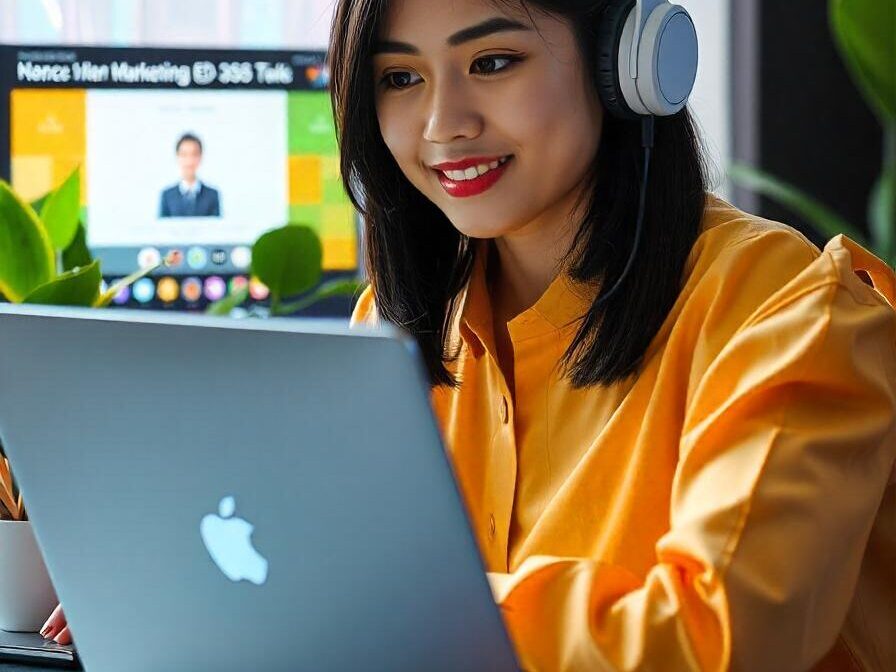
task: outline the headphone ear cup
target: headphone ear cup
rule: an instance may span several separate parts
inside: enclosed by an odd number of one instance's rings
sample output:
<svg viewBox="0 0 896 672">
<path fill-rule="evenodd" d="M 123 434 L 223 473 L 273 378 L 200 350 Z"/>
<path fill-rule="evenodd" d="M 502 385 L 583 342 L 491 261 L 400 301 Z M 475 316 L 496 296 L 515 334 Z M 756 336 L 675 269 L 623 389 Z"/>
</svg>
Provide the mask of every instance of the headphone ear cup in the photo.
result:
<svg viewBox="0 0 896 672">
<path fill-rule="evenodd" d="M 601 101 L 606 111 L 619 118 L 631 120 L 637 119 L 641 116 L 632 110 L 625 99 L 619 79 L 619 50 L 626 21 L 636 5 L 634 0 L 610 0 L 604 12 L 599 25 L 597 38 L 598 44 L 597 85 Z"/>
</svg>

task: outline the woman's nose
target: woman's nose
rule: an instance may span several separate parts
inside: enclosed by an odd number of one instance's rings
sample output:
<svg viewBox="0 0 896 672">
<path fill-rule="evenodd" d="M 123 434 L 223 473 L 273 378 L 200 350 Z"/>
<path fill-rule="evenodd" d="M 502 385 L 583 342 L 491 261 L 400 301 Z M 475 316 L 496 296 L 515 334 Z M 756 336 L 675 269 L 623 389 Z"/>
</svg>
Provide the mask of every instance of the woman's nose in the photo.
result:
<svg viewBox="0 0 896 672">
<path fill-rule="evenodd" d="M 432 87 L 432 92 L 427 106 L 424 139 L 434 143 L 445 143 L 462 138 L 476 138 L 482 131 L 482 115 L 462 87 L 444 85 Z"/>
</svg>

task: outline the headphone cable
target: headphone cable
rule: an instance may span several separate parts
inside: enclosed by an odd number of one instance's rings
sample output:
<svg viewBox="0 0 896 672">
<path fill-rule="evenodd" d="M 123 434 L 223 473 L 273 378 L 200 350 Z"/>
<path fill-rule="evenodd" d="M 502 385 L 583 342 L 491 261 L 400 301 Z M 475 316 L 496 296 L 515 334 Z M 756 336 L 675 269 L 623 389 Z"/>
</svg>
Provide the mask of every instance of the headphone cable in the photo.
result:
<svg viewBox="0 0 896 672">
<path fill-rule="evenodd" d="M 596 305 L 602 304 L 615 294 L 630 271 L 637 254 L 642 236 L 643 222 L 645 212 L 646 198 L 651 152 L 654 144 L 655 126 L 655 118 L 652 114 L 641 117 L 641 143 L 643 150 L 643 167 L 639 198 L 639 202 L 634 244 L 623 272 L 612 288 L 598 300 Z"/>
</svg>

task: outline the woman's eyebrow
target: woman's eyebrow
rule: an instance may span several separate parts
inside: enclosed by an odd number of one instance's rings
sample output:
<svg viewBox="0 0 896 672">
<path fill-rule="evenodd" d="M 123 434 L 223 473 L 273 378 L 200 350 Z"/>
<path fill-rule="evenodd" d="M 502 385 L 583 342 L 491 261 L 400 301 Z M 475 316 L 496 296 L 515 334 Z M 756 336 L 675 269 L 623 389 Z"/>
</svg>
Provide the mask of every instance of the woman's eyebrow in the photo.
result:
<svg viewBox="0 0 896 672">
<path fill-rule="evenodd" d="M 446 42 L 450 46 L 455 47 L 467 42 L 500 32 L 513 31 L 531 31 L 532 27 L 505 17 L 495 17 L 456 32 L 449 37 Z M 385 53 L 420 54 L 419 49 L 411 44 L 397 41 L 379 41 L 374 49 L 374 54 Z"/>
</svg>

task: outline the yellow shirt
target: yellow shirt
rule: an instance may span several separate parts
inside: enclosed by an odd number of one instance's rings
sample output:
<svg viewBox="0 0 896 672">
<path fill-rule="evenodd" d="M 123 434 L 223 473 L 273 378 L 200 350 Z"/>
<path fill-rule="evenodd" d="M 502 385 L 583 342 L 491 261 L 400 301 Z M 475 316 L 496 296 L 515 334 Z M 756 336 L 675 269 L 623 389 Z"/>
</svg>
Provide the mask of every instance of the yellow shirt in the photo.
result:
<svg viewBox="0 0 896 672">
<path fill-rule="evenodd" d="M 455 327 L 462 341 L 461 358 L 451 367 L 464 381 L 459 389 L 436 388 L 431 398 L 496 596 L 523 665 L 526 670 L 806 670 L 896 670 L 896 487 L 888 484 L 896 453 L 896 278 L 883 262 L 843 236 L 832 239 L 822 252 L 792 228 L 742 212 L 709 194 L 701 234 L 689 257 L 679 298 L 650 346 L 639 376 L 607 388 L 573 389 L 557 374 L 556 365 L 575 332 L 575 319 L 593 299 L 559 275 L 534 306 L 507 323 L 513 347 L 515 390 L 512 398 L 496 361 L 482 243 Z M 355 308 L 351 323 L 377 323 L 374 297 L 368 287 Z M 875 284 L 871 288 L 854 273 L 865 268 Z"/>
</svg>

